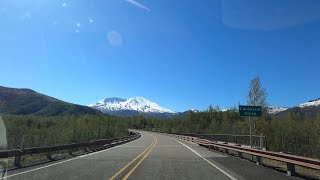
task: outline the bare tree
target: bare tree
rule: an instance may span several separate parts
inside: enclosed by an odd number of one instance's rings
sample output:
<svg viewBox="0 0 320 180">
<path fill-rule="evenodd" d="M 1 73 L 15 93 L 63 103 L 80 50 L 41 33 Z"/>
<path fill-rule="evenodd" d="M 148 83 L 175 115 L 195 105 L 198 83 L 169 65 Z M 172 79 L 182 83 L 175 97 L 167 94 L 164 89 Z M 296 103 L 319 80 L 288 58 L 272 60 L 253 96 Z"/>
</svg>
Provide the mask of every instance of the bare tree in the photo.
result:
<svg viewBox="0 0 320 180">
<path fill-rule="evenodd" d="M 250 81 L 250 85 L 248 94 L 247 99 L 247 103 L 248 105 L 257 106 L 262 106 L 262 110 L 263 108 L 265 113 L 266 112 L 267 102 L 266 103 L 267 94 L 266 89 L 261 87 L 261 82 L 259 77 L 255 77 Z M 252 130 L 250 117 L 249 116 L 250 134 L 250 145 L 252 148 Z M 254 127 L 255 133 L 253 134 L 256 134 L 256 123 L 254 120 Z"/>
<path fill-rule="evenodd" d="M 266 99 L 268 95 L 266 91 L 266 89 L 261 87 L 261 82 L 259 77 L 254 77 L 250 82 L 250 88 L 248 94 L 247 101 L 248 105 L 258 106 L 262 106 L 263 108 L 267 107 L 267 104 Z"/>
</svg>

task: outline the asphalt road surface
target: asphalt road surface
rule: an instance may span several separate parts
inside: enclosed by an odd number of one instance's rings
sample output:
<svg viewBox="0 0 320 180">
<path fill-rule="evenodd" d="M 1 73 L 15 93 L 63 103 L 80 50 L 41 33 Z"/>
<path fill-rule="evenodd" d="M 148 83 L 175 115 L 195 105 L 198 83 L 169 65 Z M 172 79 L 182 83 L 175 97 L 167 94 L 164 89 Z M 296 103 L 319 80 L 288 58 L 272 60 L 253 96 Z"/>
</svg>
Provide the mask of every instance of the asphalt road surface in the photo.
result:
<svg viewBox="0 0 320 180">
<path fill-rule="evenodd" d="M 193 143 L 181 140 L 173 139 L 164 135 L 155 133 L 140 131 L 142 137 L 129 143 L 101 151 L 73 158 L 20 169 L 8 172 L 6 180 L 32 180 L 45 179 L 52 180 L 85 179 L 96 180 L 119 179 L 144 179 L 148 180 L 169 179 L 175 180 L 182 179 L 211 179 L 236 179 L 241 180 L 246 179 L 250 180 L 257 179 L 261 180 L 268 179 L 297 179 L 299 178 L 286 176 L 286 174 L 243 160 L 217 152 L 208 150 Z"/>
</svg>

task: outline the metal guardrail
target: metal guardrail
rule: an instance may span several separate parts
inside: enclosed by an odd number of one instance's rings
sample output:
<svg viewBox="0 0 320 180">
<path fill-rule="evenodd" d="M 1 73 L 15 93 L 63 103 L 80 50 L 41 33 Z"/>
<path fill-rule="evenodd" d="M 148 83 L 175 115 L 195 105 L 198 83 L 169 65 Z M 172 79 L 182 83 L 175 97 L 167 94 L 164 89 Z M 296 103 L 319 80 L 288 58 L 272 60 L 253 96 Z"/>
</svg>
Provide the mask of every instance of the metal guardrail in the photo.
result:
<svg viewBox="0 0 320 180">
<path fill-rule="evenodd" d="M 174 134 L 180 135 L 191 136 L 209 140 L 214 141 L 218 141 L 230 143 L 234 143 L 234 144 L 250 146 L 250 135 L 241 135 L 223 134 L 203 134 L 185 133 L 176 133 Z M 266 150 L 267 148 L 266 140 L 266 136 L 259 135 L 261 136 L 256 135 L 252 135 L 252 147 Z"/>
<path fill-rule="evenodd" d="M 217 150 L 222 149 L 227 153 L 230 151 L 236 152 L 238 157 L 243 158 L 242 154 L 248 154 L 256 157 L 256 163 L 260 165 L 263 163 L 261 158 L 265 158 L 283 162 L 287 164 L 287 173 L 290 177 L 296 175 L 295 169 L 295 165 L 301 166 L 313 169 L 320 170 L 320 159 L 304 157 L 303 156 L 299 156 L 288 154 L 269 151 L 252 148 L 238 146 L 236 145 L 232 145 L 221 143 L 214 142 L 210 140 L 192 136 L 188 136 L 172 134 L 169 134 L 170 136 L 181 139 L 189 141 L 191 141 L 200 145 L 208 148 L 219 149 Z"/>
<path fill-rule="evenodd" d="M 30 155 L 44 153 L 46 154 L 48 159 L 52 160 L 51 156 L 54 152 L 58 151 L 69 150 L 69 153 L 72 154 L 72 152 L 76 150 L 83 149 L 88 152 L 88 149 L 95 150 L 100 150 L 105 149 L 131 141 L 137 139 L 142 136 L 137 132 L 130 132 L 130 136 L 118 138 L 104 139 L 96 140 L 88 142 L 78 143 L 67 144 L 54 146 L 36 147 L 30 148 L 17 149 L 7 150 L 0 151 L 0 158 L 7 158 L 14 157 L 14 165 L 17 167 L 21 167 L 21 157 L 24 155 Z"/>
</svg>

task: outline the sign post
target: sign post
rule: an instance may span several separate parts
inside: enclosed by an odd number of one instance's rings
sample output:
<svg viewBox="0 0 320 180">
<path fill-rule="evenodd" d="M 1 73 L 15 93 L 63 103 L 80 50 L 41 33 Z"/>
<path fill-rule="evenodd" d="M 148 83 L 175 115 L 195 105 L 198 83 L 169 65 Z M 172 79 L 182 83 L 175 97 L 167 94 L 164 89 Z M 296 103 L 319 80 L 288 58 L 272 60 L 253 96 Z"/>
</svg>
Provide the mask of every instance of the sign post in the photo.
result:
<svg viewBox="0 0 320 180">
<path fill-rule="evenodd" d="M 252 127 L 251 122 L 251 118 L 249 115 L 249 119 L 250 133 L 250 148 L 252 148 Z"/>
<path fill-rule="evenodd" d="M 250 134 L 250 146 L 252 149 L 252 132 L 251 117 L 261 117 L 262 115 L 262 107 L 260 106 L 247 106 L 239 105 L 239 113 L 241 117 L 249 117 Z"/>
</svg>

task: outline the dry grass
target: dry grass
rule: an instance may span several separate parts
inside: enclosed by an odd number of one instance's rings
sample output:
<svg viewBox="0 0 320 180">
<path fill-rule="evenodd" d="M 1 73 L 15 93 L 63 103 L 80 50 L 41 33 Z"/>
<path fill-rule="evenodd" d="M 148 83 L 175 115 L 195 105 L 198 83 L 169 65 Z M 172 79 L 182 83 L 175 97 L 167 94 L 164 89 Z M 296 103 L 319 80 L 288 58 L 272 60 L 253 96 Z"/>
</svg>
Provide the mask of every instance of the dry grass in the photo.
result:
<svg viewBox="0 0 320 180">
<path fill-rule="evenodd" d="M 304 167 L 300 166 L 296 166 L 295 169 L 296 169 L 296 173 L 301 176 L 304 177 L 309 178 L 307 177 L 318 179 L 320 179 L 320 170 L 317 170 Z M 287 170 L 287 168 L 286 163 L 281 162 L 273 160 L 263 158 L 263 164 L 266 166 L 271 167 L 278 170 L 286 172 Z"/>
</svg>

